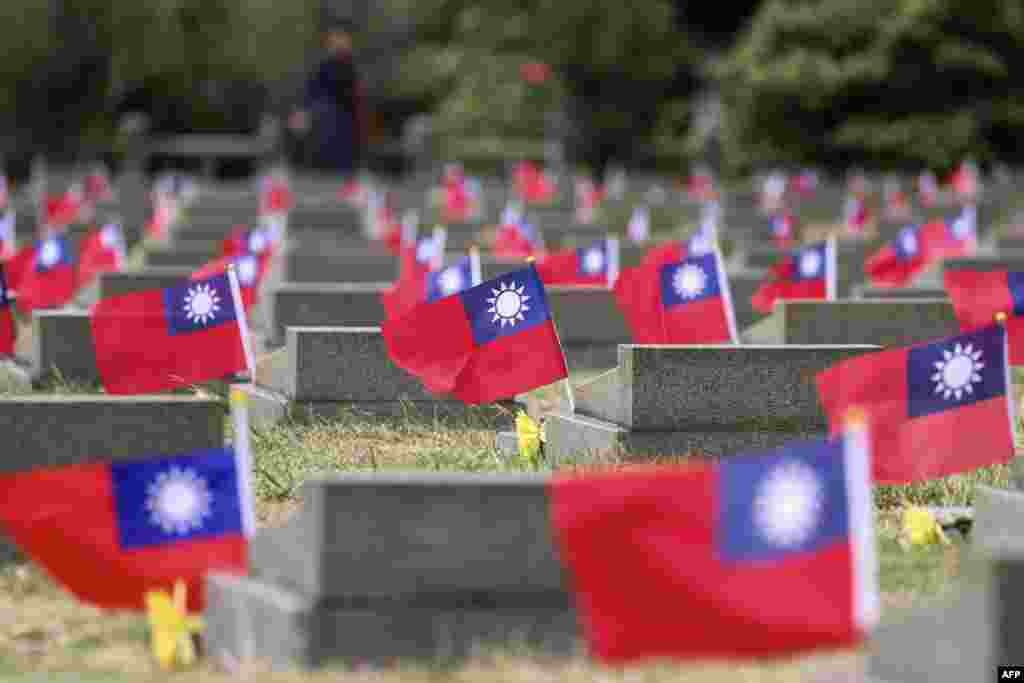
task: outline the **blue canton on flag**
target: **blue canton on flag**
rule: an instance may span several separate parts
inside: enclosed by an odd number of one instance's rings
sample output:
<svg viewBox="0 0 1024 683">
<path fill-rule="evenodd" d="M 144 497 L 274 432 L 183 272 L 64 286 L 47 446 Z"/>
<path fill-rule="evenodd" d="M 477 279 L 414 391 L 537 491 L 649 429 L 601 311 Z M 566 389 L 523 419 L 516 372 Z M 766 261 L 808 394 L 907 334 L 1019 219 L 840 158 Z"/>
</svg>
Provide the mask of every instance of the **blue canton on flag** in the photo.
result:
<svg viewBox="0 0 1024 683">
<path fill-rule="evenodd" d="M 603 240 L 588 247 L 577 249 L 577 256 L 580 274 L 587 275 L 598 275 L 606 272 L 609 260 L 609 246 L 607 240 Z"/>
<path fill-rule="evenodd" d="M 126 549 L 138 549 L 183 541 L 242 533 L 242 505 L 236 459 L 233 449 L 208 449 L 188 454 L 163 458 L 117 462 L 110 464 L 120 543 Z"/>
<path fill-rule="evenodd" d="M 662 266 L 660 270 L 660 279 L 662 302 L 666 308 L 721 296 L 716 253 L 712 252 L 699 256 L 690 257 L 678 263 Z"/>
<path fill-rule="evenodd" d="M 780 560 L 793 553 L 812 553 L 848 536 L 850 528 L 844 443 L 841 439 L 833 441 L 799 441 L 767 453 L 736 456 L 722 461 L 720 468 L 720 551 L 724 560 L 736 562 L 767 562 Z"/>
<path fill-rule="evenodd" d="M 794 281 L 823 279 L 826 275 L 827 259 L 827 241 L 797 250 L 793 253 L 794 267 Z"/>
<path fill-rule="evenodd" d="M 1024 272 L 1016 272 L 1010 271 L 1007 275 L 1008 280 L 1007 285 L 1011 295 L 1014 305 L 1014 315 L 1024 315 Z"/>
<path fill-rule="evenodd" d="M 924 346 L 909 349 L 907 362 L 908 416 L 914 418 L 955 409 L 1006 395 L 1008 369 L 1006 363 L 1006 333 L 1003 327 L 995 325 L 966 334 L 949 338 Z"/>
<path fill-rule="evenodd" d="M 472 286 L 472 263 L 470 257 L 465 257 L 460 262 L 438 271 L 428 273 L 427 296 L 428 302 L 456 294 Z"/>
<path fill-rule="evenodd" d="M 545 323 L 551 318 L 542 281 L 533 266 L 512 272 L 459 293 L 471 326 L 475 344 L 481 346 L 501 337 L 510 336 Z"/>
<path fill-rule="evenodd" d="M 57 237 L 52 237 L 37 243 L 36 260 L 36 272 L 44 273 L 62 264 L 70 264 L 72 261 L 66 238 L 62 236 Z"/>
<path fill-rule="evenodd" d="M 894 247 L 896 254 L 899 259 L 904 261 L 911 260 L 917 256 L 920 248 L 919 241 L 919 226 L 916 225 L 903 228 L 898 235 L 894 243 Z"/>
<path fill-rule="evenodd" d="M 184 283 L 164 290 L 165 307 L 171 335 L 184 334 L 205 329 L 238 320 L 227 274 L 222 274 L 208 279 Z"/>
</svg>

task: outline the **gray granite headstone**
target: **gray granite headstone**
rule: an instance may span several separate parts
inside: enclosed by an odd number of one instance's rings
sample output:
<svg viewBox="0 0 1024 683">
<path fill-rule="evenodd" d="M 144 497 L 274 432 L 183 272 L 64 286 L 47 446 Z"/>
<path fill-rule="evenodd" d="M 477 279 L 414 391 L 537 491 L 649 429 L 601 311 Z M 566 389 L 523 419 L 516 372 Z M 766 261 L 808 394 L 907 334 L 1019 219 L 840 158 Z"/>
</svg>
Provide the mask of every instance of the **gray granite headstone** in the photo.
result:
<svg viewBox="0 0 1024 683">
<path fill-rule="evenodd" d="M 334 660 L 384 662 L 401 658 L 456 659 L 470 655 L 481 645 L 525 644 L 550 653 L 573 654 L 578 648 L 579 632 L 564 573 L 550 531 L 548 481 L 545 475 L 350 474 L 311 480 L 304 486 L 302 511 L 284 528 L 261 530 L 253 541 L 249 578 L 214 574 L 207 579 L 206 646 L 211 655 L 256 656 L 270 659 L 275 668 L 317 668 Z"/>
</svg>

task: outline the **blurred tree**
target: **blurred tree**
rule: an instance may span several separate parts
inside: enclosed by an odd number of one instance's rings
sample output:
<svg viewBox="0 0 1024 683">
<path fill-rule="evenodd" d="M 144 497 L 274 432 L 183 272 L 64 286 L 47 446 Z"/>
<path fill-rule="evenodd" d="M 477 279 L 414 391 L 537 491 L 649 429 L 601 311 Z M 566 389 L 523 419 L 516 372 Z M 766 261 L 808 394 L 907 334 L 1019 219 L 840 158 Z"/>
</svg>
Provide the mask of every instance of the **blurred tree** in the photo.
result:
<svg viewBox="0 0 1024 683">
<path fill-rule="evenodd" d="M 4 59 L 0 61 L 0 110 L 6 113 L 4 125 L 19 131 L 18 139 L 28 145 L 53 151 L 70 148 L 85 136 L 108 140 L 113 131 L 116 112 L 140 108 L 168 131 L 192 129 L 229 130 L 249 129 L 258 122 L 258 109 L 264 100 L 263 85 L 288 76 L 303 63 L 314 40 L 319 0 L 66 0 L 3 0 L 0 4 L 0 40 L 4 46 Z"/>
<path fill-rule="evenodd" d="M 947 168 L 966 155 L 1017 162 L 1023 155 L 1024 94 L 1012 75 L 1024 64 L 1024 7 L 1020 2 L 931 0 L 767 0 L 740 42 L 713 70 L 721 82 L 726 108 L 725 155 L 735 169 L 761 162 L 797 161 L 842 168 L 851 165 Z"/>
</svg>

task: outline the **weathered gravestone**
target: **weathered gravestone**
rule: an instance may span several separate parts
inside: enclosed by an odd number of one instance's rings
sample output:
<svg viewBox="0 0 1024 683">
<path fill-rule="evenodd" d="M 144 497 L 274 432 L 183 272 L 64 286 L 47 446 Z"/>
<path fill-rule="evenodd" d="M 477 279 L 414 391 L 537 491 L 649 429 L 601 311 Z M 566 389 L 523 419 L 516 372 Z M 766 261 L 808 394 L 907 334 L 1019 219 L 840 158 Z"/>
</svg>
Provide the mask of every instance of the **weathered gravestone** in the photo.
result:
<svg viewBox="0 0 1024 683">
<path fill-rule="evenodd" d="M 559 411 L 547 416 L 545 454 L 555 462 L 599 457 L 608 453 L 638 457 L 693 454 L 724 456 L 743 451 L 775 447 L 795 438 L 821 437 L 827 433 L 826 419 L 818 403 L 814 375 L 838 362 L 880 348 L 864 345 L 778 346 L 687 346 L 621 345 L 617 367 L 575 388 L 575 412 Z"/>
<path fill-rule="evenodd" d="M 934 300 L 851 300 L 833 301 L 803 300 L 778 301 L 772 314 L 744 331 L 743 336 L 744 343 L 768 345 L 775 344 L 817 345 L 826 344 L 869 344 L 881 346 L 907 346 L 956 334 L 960 331 L 952 304 L 946 299 Z"/>
<path fill-rule="evenodd" d="M 99 294 L 101 298 L 150 290 L 167 288 L 175 286 L 188 279 L 195 270 L 190 268 L 146 268 L 145 270 L 102 273 L 99 277 Z"/>
<path fill-rule="evenodd" d="M 10 473 L 38 468 L 70 465 L 110 460 L 140 459 L 163 455 L 178 454 L 200 449 L 222 447 L 224 438 L 225 409 L 219 401 L 189 396 L 124 396 L 49 394 L 38 395 L 0 396 L 0 429 L 5 441 L 4 456 L 0 461 L 0 472 Z M 14 556 L 13 547 L 0 537 L 0 558 Z"/>
<path fill-rule="evenodd" d="M 943 288 L 908 287 L 896 288 L 879 288 L 868 285 L 858 285 L 853 288 L 852 297 L 856 299 L 874 300 L 883 299 L 946 299 L 948 295 Z"/>
<path fill-rule="evenodd" d="M 369 415 L 463 415 L 468 411 L 489 413 L 489 409 L 472 407 L 454 399 L 434 396 L 427 392 L 418 380 L 393 364 L 388 356 L 383 337 L 378 327 L 289 327 L 286 332 L 286 348 L 277 352 L 258 369 L 256 383 L 240 386 L 248 395 L 253 424 L 258 426 L 269 425 L 287 417 L 335 416 L 347 411 Z"/>
<path fill-rule="evenodd" d="M 323 667 L 333 661 L 385 663 L 399 659 L 454 660 L 475 654 L 480 647 L 522 646 L 554 654 L 577 654 L 580 640 L 576 616 L 551 531 L 546 475 L 408 473 L 391 475 L 345 474 L 306 482 L 301 512 L 281 529 L 263 529 L 253 538 L 249 577 L 214 574 L 207 579 L 206 650 L 213 656 L 268 658 L 275 669 Z"/>
</svg>

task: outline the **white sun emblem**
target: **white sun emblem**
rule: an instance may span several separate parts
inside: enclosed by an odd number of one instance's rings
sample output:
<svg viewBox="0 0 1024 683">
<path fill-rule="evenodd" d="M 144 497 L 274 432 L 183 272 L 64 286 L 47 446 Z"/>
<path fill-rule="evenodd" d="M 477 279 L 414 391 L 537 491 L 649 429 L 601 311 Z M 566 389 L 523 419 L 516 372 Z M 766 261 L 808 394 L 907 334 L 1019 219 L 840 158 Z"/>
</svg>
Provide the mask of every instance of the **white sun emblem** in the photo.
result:
<svg viewBox="0 0 1024 683">
<path fill-rule="evenodd" d="M 161 528 L 164 533 L 182 535 L 201 528 L 205 519 L 211 515 L 212 496 L 206 481 L 189 468 L 172 467 L 168 471 L 159 473 L 154 481 L 147 486 L 145 506 L 152 524 Z"/>
<path fill-rule="evenodd" d="M 53 266 L 60 259 L 60 248 L 55 240 L 47 240 L 42 246 L 39 256 L 40 263 L 45 267 Z"/>
<path fill-rule="evenodd" d="M 583 270 L 587 273 L 596 273 L 600 272 L 604 265 L 604 255 L 600 249 L 595 248 L 585 251 L 583 259 Z"/>
<path fill-rule="evenodd" d="M 250 286 L 255 282 L 257 269 L 255 263 L 255 259 L 249 258 L 245 258 L 237 260 L 237 273 L 240 284 L 246 286 Z"/>
<path fill-rule="evenodd" d="M 902 235 L 901 241 L 903 250 L 908 254 L 914 254 L 917 250 L 917 239 L 913 231 L 907 231 Z"/>
<path fill-rule="evenodd" d="M 964 346 L 958 343 L 952 351 L 943 350 L 943 360 L 934 363 L 937 371 L 930 378 L 936 383 L 935 394 L 942 394 L 943 399 L 948 399 L 952 396 L 959 401 L 965 393 L 969 395 L 973 393 L 973 388 L 972 384 L 981 382 L 982 378 L 979 372 L 986 365 L 980 361 L 982 354 L 981 350 L 975 350 L 971 344 Z"/>
<path fill-rule="evenodd" d="M 788 462 L 776 467 L 760 485 L 754 500 L 754 522 L 761 536 L 771 544 L 780 547 L 794 547 L 804 542 L 813 534 L 820 522 L 823 506 L 823 486 L 813 469 L 807 465 L 799 462 Z"/>
<path fill-rule="evenodd" d="M 439 283 L 442 292 L 449 295 L 460 291 L 462 284 L 462 277 L 458 268 L 448 268 L 441 274 Z"/>
<path fill-rule="evenodd" d="M 434 247 L 433 239 L 424 240 L 419 243 L 417 249 L 417 258 L 421 263 L 429 261 L 433 257 Z"/>
<path fill-rule="evenodd" d="M 817 249 L 804 252 L 800 260 L 800 271 L 803 276 L 809 278 L 818 274 L 821 264 L 821 257 Z"/>
<path fill-rule="evenodd" d="M 214 289 L 206 284 L 201 284 L 189 289 L 184 302 L 184 309 L 189 322 L 198 322 L 205 325 L 215 318 L 217 313 L 220 309 L 220 298 Z"/>
<path fill-rule="evenodd" d="M 499 283 L 498 289 L 492 289 L 493 296 L 485 301 L 492 306 L 486 312 L 495 314 L 491 322 L 497 322 L 500 326 L 515 325 L 517 321 L 525 321 L 523 314 L 531 309 L 524 303 L 532 298 L 524 294 L 524 286 L 516 287 L 516 283 Z"/>
<path fill-rule="evenodd" d="M 686 264 L 676 269 L 673 277 L 672 284 L 673 288 L 678 295 L 685 299 L 694 298 L 704 291 L 707 282 L 707 278 L 702 268 L 692 264 Z"/>
</svg>

